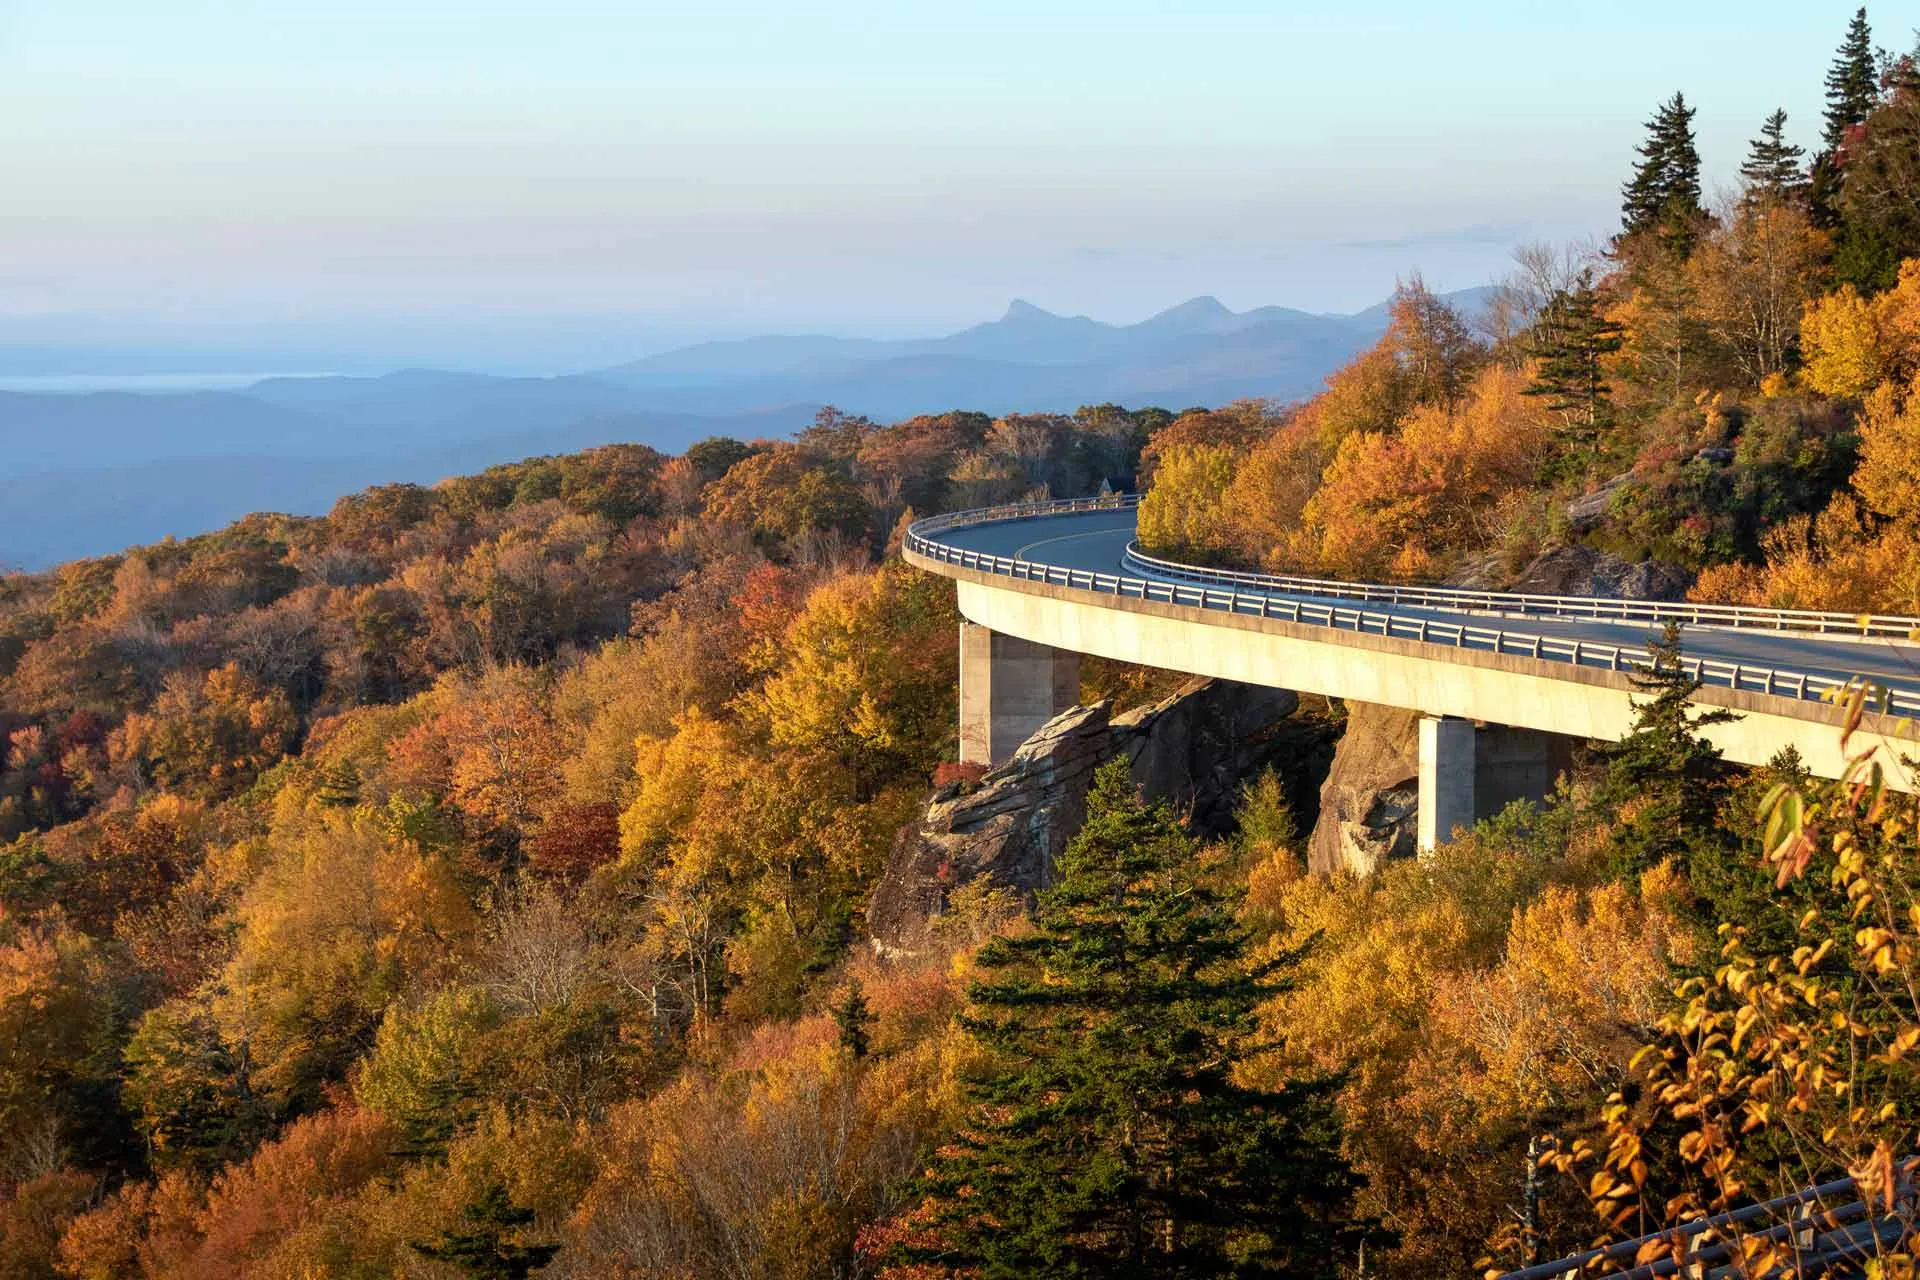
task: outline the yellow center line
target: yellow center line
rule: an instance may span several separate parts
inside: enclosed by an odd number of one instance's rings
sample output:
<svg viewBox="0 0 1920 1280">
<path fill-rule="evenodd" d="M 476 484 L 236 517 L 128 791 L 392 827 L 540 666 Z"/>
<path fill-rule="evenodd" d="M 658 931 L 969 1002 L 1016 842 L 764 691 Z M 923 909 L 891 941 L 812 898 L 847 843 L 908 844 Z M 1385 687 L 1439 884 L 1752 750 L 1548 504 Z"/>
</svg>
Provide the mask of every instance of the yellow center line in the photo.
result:
<svg viewBox="0 0 1920 1280">
<path fill-rule="evenodd" d="M 1033 542 L 1020 547 L 1013 553 L 1013 559 L 1028 559 L 1027 553 L 1035 548 L 1084 538 L 1099 537 L 1111 537 L 1117 533 L 1124 533 L 1124 530 L 1098 530 L 1066 535 L 1062 535 Z"/>
</svg>

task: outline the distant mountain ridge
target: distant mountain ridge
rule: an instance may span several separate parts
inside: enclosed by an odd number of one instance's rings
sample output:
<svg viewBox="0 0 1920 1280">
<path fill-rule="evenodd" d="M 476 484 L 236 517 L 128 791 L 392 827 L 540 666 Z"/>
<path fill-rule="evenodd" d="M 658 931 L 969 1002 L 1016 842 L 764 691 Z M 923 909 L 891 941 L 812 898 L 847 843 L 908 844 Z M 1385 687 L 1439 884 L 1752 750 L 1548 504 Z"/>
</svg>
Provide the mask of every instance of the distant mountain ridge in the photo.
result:
<svg viewBox="0 0 1920 1280">
<path fill-rule="evenodd" d="M 1016 298 L 999 319 L 937 338 L 884 341 L 808 335 L 772 336 L 703 343 L 599 370 L 589 376 L 648 391 L 709 391 L 746 382 L 761 383 L 764 395 L 783 378 L 810 385 L 835 377 L 857 379 L 865 393 L 887 403 L 879 410 L 850 402 L 841 406 L 868 413 L 897 411 L 878 371 L 897 364 L 905 371 L 927 369 L 926 359 L 969 360 L 1022 367 L 1083 366 L 1077 385 L 1106 387 L 1137 382 L 1106 366 L 1118 360 L 1147 359 L 1164 371 L 1152 383 L 1180 386 L 1180 361 L 1204 356 L 1202 348 L 1227 342 L 1243 352 L 1241 381 L 1230 395 L 1295 395 L 1311 389 L 1330 369 L 1302 358 L 1328 349 L 1350 350 L 1381 332 L 1387 320 L 1384 304 L 1350 315 L 1320 315 L 1272 305 L 1237 314 L 1211 296 L 1199 296 L 1131 325 L 1114 325 L 1083 316 L 1061 316 Z M 1474 289 L 1448 296 L 1457 307 L 1478 312 L 1489 290 Z M 1007 392 L 989 376 L 975 391 L 991 402 Z M 1275 359 L 1262 370 L 1248 361 L 1263 351 Z M 1075 407 L 1049 403 L 1020 405 L 1033 410 Z M 1010 406 L 982 403 L 968 406 L 991 410 Z M 924 381 L 909 371 L 908 382 Z"/>
<path fill-rule="evenodd" d="M 698 344 L 594 371 L 557 377 L 510 377 L 416 369 L 375 376 L 269 378 L 237 390 L 172 393 L 93 392 L 80 395 L 0 391 L 0 567 L 32 567 L 213 528 L 257 509 L 323 512 L 340 492 L 386 481 L 426 481 L 524 457 L 627 439 L 674 452 L 705 435 L 784 436 L 804 425 L 825 403 L 885 421 L 956 408 L 992 413 L 1065 411 L 1103 401 L 1181 409 L 1247 397 L 1301 399 L 1386 328 L 1386 304 L 1350 315 L 1317 315 L 1274 305 L 1238 313 L 1203 295 L 1130 325 L 1059 315 L 1016 298 L 1000 318 L 932 339 L 883 340 L 813 335 L 776 335 Z M 1490 291 L 1478 288 L 1447 296 L 1463 312 L 1479 312 Z"/>
</svg>

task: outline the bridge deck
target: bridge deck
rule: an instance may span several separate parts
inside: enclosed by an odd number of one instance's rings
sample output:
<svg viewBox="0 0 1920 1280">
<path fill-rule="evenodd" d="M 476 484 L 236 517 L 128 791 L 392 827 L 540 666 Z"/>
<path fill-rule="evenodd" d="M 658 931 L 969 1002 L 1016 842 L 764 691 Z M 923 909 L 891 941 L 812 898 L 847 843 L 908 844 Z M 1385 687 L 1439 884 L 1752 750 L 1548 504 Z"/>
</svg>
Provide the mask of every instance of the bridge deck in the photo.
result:
<svg viewBox="0 0 1920 1280">
<path fill-rule="evenodd" d="M 1839 681 L 1858 676 L 1920 699 L 1920 645 L 1884 638 L 1824 637 L 1809 634 L 1714 627 L 1689 627 L 1682 638 L 1689 657 L 1798 671 Z M 1136 534 L 1135 512 L 1129 510 L 1063 513 L 942 530 L 937 539 L 948 546 L 1063 568 L 1175 581 L 1171 578 L 1123 565 L 1123 553 Z M 1537 617 L 1513 625 L 1549 637 L 1637 649 L 1658 636 L 1658 628 L 1643 624 Z M 1481 617 L 1472 613 L 1370 602 L 1369 612 L 1467 625 L 1484 624 Z M 1353 601 L 1298 593 L 1242 588 L 1244 595 L 1353 607 Z"/>
</svg>

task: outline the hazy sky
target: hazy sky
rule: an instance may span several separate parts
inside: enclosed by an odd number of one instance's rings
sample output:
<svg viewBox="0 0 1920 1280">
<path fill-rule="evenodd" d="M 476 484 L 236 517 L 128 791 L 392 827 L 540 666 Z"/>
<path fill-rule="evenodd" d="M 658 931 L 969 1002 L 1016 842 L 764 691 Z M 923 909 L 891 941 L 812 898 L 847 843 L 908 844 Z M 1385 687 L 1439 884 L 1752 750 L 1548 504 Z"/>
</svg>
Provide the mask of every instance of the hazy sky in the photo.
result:
<svg viewBox="0 0 1920 1280">
<path fill-rule="evenodd" d="M 1204 292 L 1238 309 L 1270 303 L 1340 311 L 1373 303 L 1413 268 L 1446 289 L 1485 282 L 1519 239 L 1609 232 L 1642 119 L 1676 87 L 1696 103 L 1709 183 L 1729 180 L 1762 116 L 1779 104 L 1803 146 L 1816 139 L 1821 79 L 1856 0 L 1616 0 L 1612 3 L 1218 0 L 907 4 L 873 0 L 499 3 L 494 0 L 0 0 L 0 346 L 133 338 L 186 342 L 346 344 L 458 362 L 582 366 L 705 333 L 803 328 L 879 333 L 934 331 L 994 315 L 1015 295 L 1051 309 L 1127 321 Z M 1874 8 L 1878 41 L 1905 47 L 1920 11 Z"/>
</svg>

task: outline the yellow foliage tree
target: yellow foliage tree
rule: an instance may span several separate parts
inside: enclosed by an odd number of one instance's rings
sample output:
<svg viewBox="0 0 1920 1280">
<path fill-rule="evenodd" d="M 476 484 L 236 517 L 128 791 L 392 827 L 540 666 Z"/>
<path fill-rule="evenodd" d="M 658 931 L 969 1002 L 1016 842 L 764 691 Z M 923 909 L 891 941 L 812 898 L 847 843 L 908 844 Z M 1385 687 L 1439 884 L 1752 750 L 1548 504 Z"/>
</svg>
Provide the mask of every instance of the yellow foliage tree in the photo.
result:
<svg viewBox="0 0 1920 1280">
<path fill-rule="evenodd" d="M 1869 770 L 1870 748 L 1840 781 L 1778 785 L 1760 805 L 1767 864 L 1775 874 L 1777 923 L 1731 920 L 1720 925 L 1721 952 L 1712 970 L 1681 982 L 1640 1058 L 1642 1088 L 1612 1095 L 1600 1112 L 1606 1131 L 1600 1143 L 1571 1142 L 1561 1154 L 1562 1166 L 1578 1172 L 1612 1233 L 1631 1237 L 1800 1190 L 1845 1173 L 1856 1180 L 1844 1199 L 1859 1198 L 1879 1216 L 1898 1212 L 1903 1165 L 1914 1149 L 1920 1039 L 1920 908 L 1914 872 L 1920 861 L 1920 800 L 1882 787 Z M 1696 1267 L 1692 1255 L 1709 1246 L 1726 1248 L 1736 1275 L 1804 1275 L 1796 1236 L 1771 1230 L 1778 1218 L 1762 1216 L 1654 1240 L 1640 1251 L 1643 1264 L 1671 1259 L 1683 1275 Z M 1911 1231 L 1856 1233 L 1860 1274 L 1911 1277 L 1917 1268 Z"/>
<path fill-rule="evenodd" d="M 1883 384 L 1867 395 L 1860 421 L 1860 460 L 1851 482 L 1856 491 L 1873 512 L 1920 532 L 1920 377 L 1903 392 L 1891 384 Z"/>
<path fill-rule="evenodd" d="M 879 570 L 833 578 L 815 588 L 782 637 L 777 666 L 762 684 L 737 701 L 745 723 L 764 735 L 773 747 L 816 761 L 808 767 L 839 770 L 853 780 L 859 799 L 902 777 L 929 774 L 945 747 L 953 718 L 955 645 L 958 623 L 952 589 L 944 582 L 895 561 Z"/>
<path fill-rule="evenodd" d="M 1141 503 L 1138 522 L 1140 542 L 1149 551 L 1207 561 L 1224 559 L 1236 542 L 1226 496 L 1242 454 L 1231 446 L 1212 444 L 1175 445 L 1161 453 L 1152 486 Z"/>
<path fill-rule="evenodd" d="M 475 936 L 478 920 L 451 864 L 390 836 L 370 814 L 336 811 L 309 819 L 299 834 L 276 837 L 268 864 L 246 890 L 233 915 L 239 930 L 233 955 L 219 977 L 212 1009 L 225 1042 L 249 1047 L 258 1082 L 276 1095 L 312 1104 L 327 1082 L 341 1079 L 371 1037 L 388 1003 L 411 981 L 431 981 L 451 971 Z"/>
<path fill-rule="evenodd" d="M 1879 382 L 1883 365 L 1882 339 L 1876 323 L 1875 308 L 1848 283 L 1837 291 L 1807 303 L 1801 325 L 1806 381 L 1814 390 L 1828 396 L 1847 398 L 1862 396 Z"/>
<path fill-rule="evenodd" d="M 1707 235 L 1686 264 L 1694 295 L 1710 333 L 1730 355 L 1748 384 L 1756 386 L 1787 369 L 1805 306 L 1812 291 L 1827 240 L 1798 201 L 1768 198 L 1747 201 Z"/>
<path fill-rule="evenodd" d="M 129 716 L 113 736 L 109 750 L 114 759 L 135 762 L 157 783 L 203 794 L 226 794 L 250 781 L 257 773 L 279 760 L 292 741 L 298 722 L 283 692 L 263 687 L 231 663 L 196 677 L 185 672 L 170 676 L 150 711 Z"/>
<path fill-rule="evenodd" d="M 1902 263 L 1896 287 L 1872 299 L 1863 298 L 1850 284 L 1808 303 L 1801 322 L 1807 384 L 1823 394 L 1841 398 L 1858 398 L 1886 380 L 1902 386 L 1920 374 L 1920 258 Z"/>
</svg>

